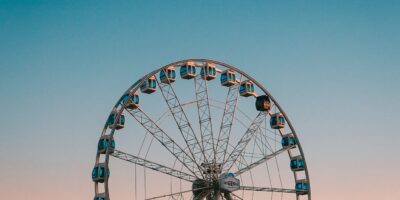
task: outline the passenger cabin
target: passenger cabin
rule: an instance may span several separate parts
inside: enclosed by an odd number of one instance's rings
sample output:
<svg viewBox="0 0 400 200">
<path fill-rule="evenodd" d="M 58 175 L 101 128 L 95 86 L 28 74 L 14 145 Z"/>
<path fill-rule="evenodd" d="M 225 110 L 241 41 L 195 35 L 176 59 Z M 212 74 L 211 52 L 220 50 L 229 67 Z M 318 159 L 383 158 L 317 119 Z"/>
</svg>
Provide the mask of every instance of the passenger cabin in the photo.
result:
<svg viewBox="0 0 400 200">
<path fill-rule="evenodd" d="M 255 94 L 254 83 L 252 81 L 248 80 L 244 81 L 243 81 L 240 86 L 240 92 L 239 90 L 240 95 L 245 97 L 254 96 Z"/>
<path fill-rule="evenodd" d="M 226 70 L 221 73 L 221 79 L 220 77 L 221 83 L 222 85 L 228 87 L 232 86 L 236 84 L 236 76 L 234 71 L 230 70 Z"/>
<path fill-rule="evenodd" d="M 259 111 L 266 111 L 270 110 L 271 106 L 270 98 L 266 95 L 261 95 L 256 98 L 256 109 Z"/>
<path fill-rule="evenodd" d="M 287 134 L 283 136 L 281 141 L 282 147 L 283 148 L 294 148 L 297 144 L 296 139 L 293 134 Z"/>
<path fill-rule="evenodd" d="M 276 114 L 272 114 L 271 117 L 270 121 L 270 125 L 272 129 L 279 129 L 284 128 L 285 124 L 285 120 L 283 114 L 281 113 L 274 113 Z"/>
<path fill-rule="evenodd" d="M 305 179 L 301 179 L 303 180 L 296 180 L 295 191 L 296 189 L 296 194 L 300 195 L 304 195 L 308 194 L 309 188 L 308 181 Z"/>
<path fill-rule="evenodd" d="M 107 123 L 110 129 L 116 128 L 114 129 L 118 130 L 124 128 L 125 121 L 125 117 L 123 113 L 122 112 L 119 116 L 119 113 L 115 108 L 110 115 Z"/>
<path fill-rule="evenodd" d="M 211 63 L 207 63 L 206 65 L 201 68 L 201 78 L 205 80 L 211 80 L 216 78 L 216 69 L 215 65 Z"/>
<path fill-rule="evenodd" d="M 305 169 L 305 164 L 304 160 L 301 155 L 297 156 L 296 156 L 292 158 L 291 157 L 290 166 L 293 172 L 294 171 L 301 171 Z"/>
<path fill-rule="evenodd" d="M 196 70 L 195 63 L 193 62 L 188 62 L 186 63 L 184 64 L 186 65 L 181 66 L 180 70 L 180 74 L 183 79 L 191 79 L 195 77 L 196 75 Z"/>
<path fill-rule="evenodd" d="M 143 82 L 140 88 L 142 93 L 150 94 L 156 91 L 156 84 L 157 86 L 156 78 L 153 76 L 147 79 L 147 80 Z"/>
<path fill-rule="evenodd" d="M 106 154 L 107 149 L 109 149 L 109 153 L 113 153 L 115 149 L 115 142 L 112 136 L 110 135 L 105 135 L 101 137 L 98 143 L 98 152 L 101 154 Z"/>
<path fill-rule="evenodd" d="M 99 163 L 93 168 L 92 175 L 92 180 L 95 182 L 103 183 L 105 180 L 106 175 L 108 178 L 110 175 L 110 171 L 108 168 L 106 173 L 105 167 L 105 163 Z"/>
<path fill-rule="evenodd" d="M 139 96 L 135 91 L 135 93 L 131 95 L 131 96 L 130 98 L 128 94 L 127 94 L 123 97 L 122 102 L 125 106 L 125 108 L 132 110 L 138 108 L 139 106 Z"/>
<path fill-rule="evenodd" d="M 162 83 L 169 84 L 175 82 L 176 78 L 176 73 L 174 67 L 175 66 L 170 66 L 166 68 L 162 70 L 161 69 L 160 76 L 160 80 Z"/>
<path fill-rule="evenodd" d="M 106 196 L 103 192 L 102 194 L 97 194 L 94 198 L 94 200 L 106 200 Z"/>
</svg>

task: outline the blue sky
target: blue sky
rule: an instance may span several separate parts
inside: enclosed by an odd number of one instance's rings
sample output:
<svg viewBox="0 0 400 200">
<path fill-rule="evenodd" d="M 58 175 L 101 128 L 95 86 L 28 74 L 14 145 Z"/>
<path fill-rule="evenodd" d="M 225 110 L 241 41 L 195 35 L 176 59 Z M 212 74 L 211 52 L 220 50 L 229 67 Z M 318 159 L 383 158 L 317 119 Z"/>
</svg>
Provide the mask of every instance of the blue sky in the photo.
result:
<svg viewBox="0 0 400 200">
<path fill-rule="evenodd" d="M 8 171 L 0 181 L 0 192 L 19 199 L 29 194 L 37 199 L 55 199 L 49 194 L 43 195 L 35 183 L 52 185 L 62 168 L 67 168 L 77 174 L 76 179 L 63 175 L 67 183 L 84 182 L 85 187 L 71 186 L 77 200 L 92 196 L 92 186 L 88 175 L 94 161 L 96 143 L 105 119 L 112 106 L 129 85 L 151 70 L 174 61 L 187 58 L 211 58 L 231 64 L 242 69 L 266 86 L 280 103 L 291 118 L 300 135 L 309 164 L 311 176 L 315 184 L 315 198 L 330 199 L 340 198 L 328 187 L 337 187 L 348 194 L 346 199 L 400 199 L 400 193 L 394 189 L 399 177 L 396 168 L 400 163 L 397 153 L 400 139 L 398 132 L 400 105 L 400 35 L 400 3 L 396 1 L 184 1 L 0 1 L 0 116 L 2 130 L 0 134 L 0 170 Z M 13 190 L 3 191 L 5 186 L 16 187 L 21 181 L 28 194 L 17 195 Z M 374 191 L 367 195 L 360 192 L 371 187 L 364 183 L 372 179 L 378 182 Z M 41 173 L 49 173 L 48 176 L 33 175 L 27 172 L 19 173 L 27 165 Z M 65 183 L 55 183 L 53 189 L 61 194 Z M 340 186 L 342 179 L 336 180 L 337 176 L 349 179 L 349 183 Z M 24 180 L 25 176 L 35 176 L 37 183 Z M 351 184 L 358 193 L 351 192 L 349 188 Z"/>
</svg>

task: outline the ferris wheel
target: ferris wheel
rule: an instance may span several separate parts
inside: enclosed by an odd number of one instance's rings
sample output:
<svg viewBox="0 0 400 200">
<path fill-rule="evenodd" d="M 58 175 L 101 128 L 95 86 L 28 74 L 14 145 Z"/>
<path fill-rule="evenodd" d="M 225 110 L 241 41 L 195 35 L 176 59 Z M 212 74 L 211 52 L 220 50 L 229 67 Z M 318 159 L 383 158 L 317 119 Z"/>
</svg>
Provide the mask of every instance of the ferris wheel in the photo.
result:
<svg viewBox="0 0 400 200">
<path fill-rule="evenodd" d="M 192 199 L 197 200 L 272 199 L 306 199 L 311 200 L 310 180 L 304 155 L 297 134 L 285 113 L 273 96 L 257 81 L 237 68 L 221 62 L 207 59 L 189 59 L 175 62 L 158 68 L 135 82 L 118 100 L 108 117 L 98 142 L 96 160 L 92 173 L 95 190 L 94 200 L 141 199 L 177 199 L 181 200 Z M 265 77 L 269 75 L 266 70 Z"/>
</svg>

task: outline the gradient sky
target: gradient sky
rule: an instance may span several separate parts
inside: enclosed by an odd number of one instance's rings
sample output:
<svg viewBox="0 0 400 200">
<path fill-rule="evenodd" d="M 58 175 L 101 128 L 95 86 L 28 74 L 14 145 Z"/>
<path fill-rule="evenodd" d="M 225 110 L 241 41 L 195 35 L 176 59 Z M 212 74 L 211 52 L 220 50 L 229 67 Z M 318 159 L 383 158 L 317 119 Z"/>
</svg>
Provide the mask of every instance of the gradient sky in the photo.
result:
<svg viewBox="0 0 400 200">
<path fill-rule="evenodd" d="M 185 58 L 211 58 L 231 64 L 242 69 L 266 86 L 284 108 L 297 130 L 307 158 L 312 182 L 314 199 L 340 200 L 400 200 L 400 175 L 397 170 L 400 165 L 400 116 L 400 1 L 380 1 L 360 0 L 316 1 L 137 1 L 68 1 L 0 0 L 0 126 L 0 193 L 2 198 L 16 200 L 28 199 L 33 200 L 79 200 L 92 199 L 93 187 L 90 176 L 95 157 L 97 140 L 107 115 L 113 105 L 130 84 L 148 72 L 162 65 Z"/>
</svg>

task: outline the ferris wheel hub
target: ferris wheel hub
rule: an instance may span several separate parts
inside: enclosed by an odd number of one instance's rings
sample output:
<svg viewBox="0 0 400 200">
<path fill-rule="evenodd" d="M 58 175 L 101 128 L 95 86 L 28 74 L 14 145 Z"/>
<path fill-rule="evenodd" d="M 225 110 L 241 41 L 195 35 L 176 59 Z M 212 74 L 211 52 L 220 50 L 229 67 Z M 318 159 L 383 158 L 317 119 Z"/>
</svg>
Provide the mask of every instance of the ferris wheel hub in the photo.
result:
<svg viewBox="0 0 400 200">
<path fill-rule="evenodd" d="M 214 163 L 202 163 L 201 166 L 204 169 L 203 174 L 209 174 L 214 175 L 221 174 L 222 171 L 221 166 L 222 168 L 222 164 Z"/>
</svg>

